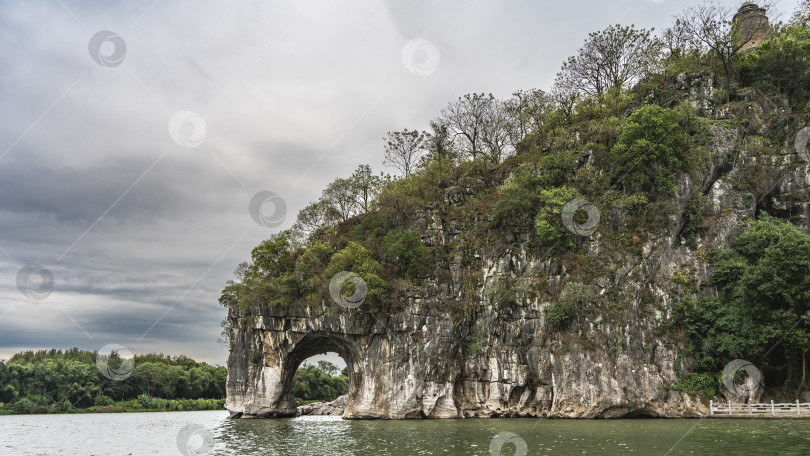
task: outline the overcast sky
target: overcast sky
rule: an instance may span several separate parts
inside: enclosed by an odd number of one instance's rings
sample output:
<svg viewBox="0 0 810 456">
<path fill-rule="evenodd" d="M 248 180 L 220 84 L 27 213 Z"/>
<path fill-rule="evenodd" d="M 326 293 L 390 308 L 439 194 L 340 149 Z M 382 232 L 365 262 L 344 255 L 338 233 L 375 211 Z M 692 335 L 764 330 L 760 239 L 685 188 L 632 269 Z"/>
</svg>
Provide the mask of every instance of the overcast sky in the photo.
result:
<svg viewBox="0 0 810 456">
<path fill-rule="evenodd" d="M 527 1 L 462 0 L 438 2 L 403 0 L 176 2 L 166 0 L 129 2 L 51 0 L 47 1 L 2 1 L 0 13 L 0 359 L 24 349 L 80 347 L 92 351 L 114 342 L 138 353 L 184 354 L 213 363 L 225 363 L 228 349 L 216 341 L 226 312 L 216 301 L 225 282 L 258 242 L 291 225 L 298 210 L 318 197 L 325 184 L 366 162 L 381 171 L 382 137 L 387 131 L 425 127 L 450 100 L 469 92 L 489 92 L 504 98 L 516 89 L 549 88 L 562 60 L 574 53 L 588 33 L 618 23 L 661 29 L 672 23 L 672 15 L 694 2 L 669 0 Z M 287 206 L 284 214 L 270 202 L 262 207 L 271 227 L 259 225 L 247 210 L 252 197 L 261 191 L 277 193 Z M 794 1 L 783 0 L 781 10 L 792 11 Z M 48 273 L 54 278 L 49 296 Z"/>
</svg>

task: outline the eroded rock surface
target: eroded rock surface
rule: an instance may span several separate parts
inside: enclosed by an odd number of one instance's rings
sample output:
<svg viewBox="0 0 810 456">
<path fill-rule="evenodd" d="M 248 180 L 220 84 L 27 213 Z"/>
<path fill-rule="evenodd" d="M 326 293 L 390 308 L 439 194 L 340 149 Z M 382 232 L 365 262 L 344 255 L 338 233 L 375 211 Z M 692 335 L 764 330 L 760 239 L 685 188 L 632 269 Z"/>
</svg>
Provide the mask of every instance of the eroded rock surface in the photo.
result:
<svg viewBox="0 0 810 456">
<path fill-rule="evenodd" d="M 330 402 L 322 402 L 310 404 L 298 407 L 297 411 L 299 416 L 313 415 L 314 416 L 341 416 L 344 414 L 348 400 L 348 395 L 343 395 Z"/>
</svg>

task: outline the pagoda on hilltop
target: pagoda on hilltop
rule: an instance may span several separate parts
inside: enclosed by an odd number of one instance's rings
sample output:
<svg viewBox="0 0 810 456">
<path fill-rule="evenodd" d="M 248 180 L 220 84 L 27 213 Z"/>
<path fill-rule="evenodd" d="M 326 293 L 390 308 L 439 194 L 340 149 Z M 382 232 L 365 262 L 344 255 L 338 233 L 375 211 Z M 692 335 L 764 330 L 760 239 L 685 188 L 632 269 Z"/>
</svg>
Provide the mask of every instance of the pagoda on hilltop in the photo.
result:
<svg viewBox="0 0 810 456">
<path fill-rule="evenodd" d="M 741 45 L 741 52 L 747 52 L 755 48 L 770 37 L 771 29 L 766 9 L 760 7 L 756 4 L 752 2 L 745 2 L 740 8 L 733 18 L 735 45 Z"/>
</svg>

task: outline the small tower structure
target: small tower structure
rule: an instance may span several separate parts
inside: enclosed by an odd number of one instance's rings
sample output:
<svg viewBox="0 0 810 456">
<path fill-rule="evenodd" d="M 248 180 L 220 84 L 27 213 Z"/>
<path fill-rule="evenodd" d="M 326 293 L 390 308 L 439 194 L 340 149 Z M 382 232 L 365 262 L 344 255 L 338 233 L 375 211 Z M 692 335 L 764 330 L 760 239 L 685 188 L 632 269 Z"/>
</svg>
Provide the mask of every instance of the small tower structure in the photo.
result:
<svg viewBox="0 0 810 456">
<path fill-rule="evenodd" d="M 752 2 L 745 2 L 740 8 L 733 18 L 735 39 L 737 45 L 742 45 L 741 52 L 747 52 L 753 49 L 770 37 L 771 29 L 766 9 L 760 7 L 756 4 Z"/>
</svg>

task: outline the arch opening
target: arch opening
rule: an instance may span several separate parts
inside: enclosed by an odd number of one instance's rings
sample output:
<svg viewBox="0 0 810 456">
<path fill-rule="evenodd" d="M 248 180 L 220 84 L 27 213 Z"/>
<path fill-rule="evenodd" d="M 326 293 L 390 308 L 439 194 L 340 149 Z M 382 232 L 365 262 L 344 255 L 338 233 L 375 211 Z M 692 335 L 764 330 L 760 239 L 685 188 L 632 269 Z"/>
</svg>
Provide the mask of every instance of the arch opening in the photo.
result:
<svg viewBox="0 0 810 456">
<path fill-rule="evenodd" d="M 314 367 L 318 368 L 317 361 L 322 361 L 330 362 L 328 357 L 322 356 L 327 353 L 332 353 L 345 363 L 347 379 L 346 391 L 350 402 L 360 389 L 362 378 L 358 362 L 358 354 L 353 344 L 342 337 L 324 334 L 308 334 L 301 339 L 288 354 L 285 358 L 282 369 L 282 389 L 281 400 L 288 410 L 297 410 L 296 392 L 300 394 L 301 390 L 296 391 L 295 374 L 303 367 L 308 360 L 316 360 Z M 342 368 L 337 363 L 333 363 L 338 369 L 338 376 Z M 331 359 L 335 359 L 334 355 Z"/>
<path fill-rule="evenodd" d="M 348 393 L 348 370 L 343 359 L 337 353 L 329 352 L 307 358 L 298 367 L 293 376 L 292 393 L 298 407 L 316 402 L 331 402 Z"/>
</svg>

